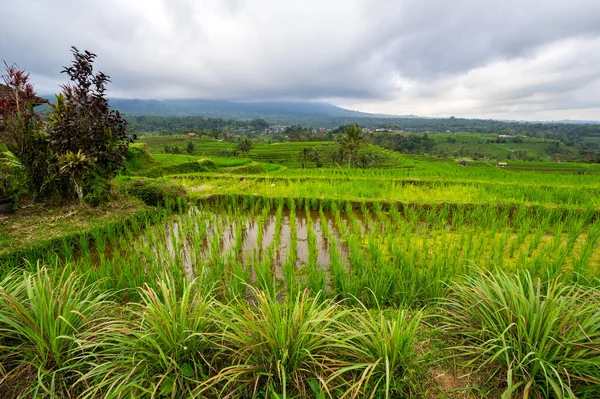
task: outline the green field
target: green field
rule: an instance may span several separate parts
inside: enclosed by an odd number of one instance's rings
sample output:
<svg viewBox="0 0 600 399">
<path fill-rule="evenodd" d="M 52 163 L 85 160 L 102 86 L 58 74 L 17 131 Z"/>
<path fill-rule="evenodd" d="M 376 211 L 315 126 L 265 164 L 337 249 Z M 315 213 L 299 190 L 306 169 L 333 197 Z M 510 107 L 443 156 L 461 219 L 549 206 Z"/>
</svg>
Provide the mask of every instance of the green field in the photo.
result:
<svg viewBox="0 0 600 399">
<path fill-rule="evenodd" d="M 190 139 L 171 137 L 143 137 L 129 151 L 126 170 L 114 183 L 128 202 L 87 213 L 74 209 L 39 219 L 20 211 L 0 223 L 0 397 L 95 398 L 461 398 L 598 398 L 600 388 L 600 166 L 570 163 L 507 161 L 507 168 L 499 168 L 496 161 L 468 161 L 466 167 L 439 157 L 401 154 L 370 145 L 360 151 L 378 153 L 380 166 L 363 169 L 330 164 L 302 169 L 297 154 L 302 148 L 317 147 L 326 155 L 336 151 L 336 143 L 257 143 L 244 157 L 223 156 L 237 144 L 194 138 L 194 154 L 164 154 L 164 144 L 185 148 Z M 524 141 L 532 154 L 542 143 Z"/>
<path fill-rule="evenodd" d="M 549 162 L 566 161 L 576 159 L 578 155 L 578 149 L 574 146 L 568 146 L 564 143 L 559 143 L 554 140 L 549 139 L 520 136 L 513 138 L 506 138 L 500 143 L 495 141 L 500 137 L 496 134 L 452 133 L 432 133 L 427 135 L 435 144 L 430 154 L 449 158 L 503 160 L 527 160 L 539 162 L 551 161 Z M 555 149 L 551 149 L 555 144 L 559 144 Z M 417 133 L 416 136 L 424 136 Z"/>
<path fill-rule="evenodd" d="M 298 153 L 304 148 L 318 149 L 322 154 L 323 166 L 328 167 L 332 166 L 331 154 L 340 147 L 332 142 L 302 142 L 266 143 L 258 142 L 253 144 L 253 149 L 246 155 L 240 156 L 257 162 L 274 163 L 293 168 L 301 168 L 301 163 Z M 192 139 L 176 136 L 151 136 L 140 138 L 139 141 L 148 145 L 149 150 L 154 154 L 164 154 L 164 145 L 176 146 L 184 150 L 188 142 L 193 142 L 196 148 L 193 156 L 202 157 L 217 157 L 221 160 L 227 151 L 232 151 L 237 147 L 237 143 L 203 139 Z M 377 168 L 411 167 L 410 162 L 401 154 L 379 147 L 370 145 L 362 149 L 360 153 L 372 152 L 378 155 L 380 160 L 377 164 Z M 316 167 L 313 162 L 307 162 L 306 168 L 312 168 Z M 184 159 L 176 155 L 173 159 Z"/>
</svg>

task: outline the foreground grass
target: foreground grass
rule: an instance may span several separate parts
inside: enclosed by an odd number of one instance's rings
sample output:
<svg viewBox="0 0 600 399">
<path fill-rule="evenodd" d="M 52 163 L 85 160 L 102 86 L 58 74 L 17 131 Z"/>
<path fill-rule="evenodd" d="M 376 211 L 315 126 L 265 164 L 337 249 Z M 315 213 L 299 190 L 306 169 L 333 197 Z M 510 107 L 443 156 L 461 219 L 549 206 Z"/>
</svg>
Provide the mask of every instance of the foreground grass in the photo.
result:
<svg viewBox="0 0 600 399">
<path fill-rule="evenodd" d="M 98 292 L 97 286 L 73 274 L 54 275 L 44 268 L 37 271 L 11 275 L 0 283 L 0 392 L 6 397 L 97 398 L 146 397 L 150 398 L 179 397 L 239 398 L 360 397 L 407 397 L 411 391 L 411 377 L 420 366 L 421 359 L 415 350 L 417 333 L 422 321 L 419 313 L 409 316 L 402 311 L 393 319 L 387 319 L 381 313 L 346 307 L 341 303 L 300 292 L 284 301 L 260 290 L 253 290 L 254 302 L 240 300 L 217 302 L 208 289 L 194 281 L 176 281 L 168 277 L 156 283 L 155 287 L 139 287 L 141 301 L 131 304 L 120 304 L 109 300 L 111 291 Z"/>
<path fill-rule="evenodd" d="M 89 276 L 42 268 L 29 272 L 15 272 L 0 282 L 0 395 L 9 398 L 325 398 L 482 397 L 459 394 L 478 387 L 435 382 L 454 354 L 457 370 L 475 366 L 494 383 L 483 397 L 596 398 L 600 391 L 600 323 L 597 303 L 600 292 L 554 281 L 534 280 L 526 274 L 510 276 L 502 273 L 480 273 L 455 286 L 451 298 L 423 314 L 419 311 L 367 309 L 355 301 L 353 305 L 300 291 L 283 299 L 264 291 L 250 287 L 251 299 L 218 300 L 201 280 L 176 279 L 166 275 L 151 284 L 138 287 L 139 300 L 130 303 L 118 302 L 115 291 L 103 289 Z M 442 346 L 434 354 L 424 331 L 441 331 Z M 427 326 L 432 323 L 441 323 L 436 330 Z"/>
<path fill-rule="evenodd" d="M 600 291 L 596 289 L 584 289 L 576 285 L 566 285 L 554 280 L 544 281 L 533 278 L 528 274 L 510 276 L 502 272 L 491 274 L 479 274 L 468 277 L 465 284 L 455 286 L 445 306 L 445 331 L 460 339 L 458 347 L 471 363 L 479 361 L 479 368 L 494 363 L 496 378 L 506 378 L 506 387 L 502 397 L 510 397 L 515 394 L 525 397 L 556 398 L 596 398 L 600 393 L 600 312 L 598 308 Z"/>
</svg>

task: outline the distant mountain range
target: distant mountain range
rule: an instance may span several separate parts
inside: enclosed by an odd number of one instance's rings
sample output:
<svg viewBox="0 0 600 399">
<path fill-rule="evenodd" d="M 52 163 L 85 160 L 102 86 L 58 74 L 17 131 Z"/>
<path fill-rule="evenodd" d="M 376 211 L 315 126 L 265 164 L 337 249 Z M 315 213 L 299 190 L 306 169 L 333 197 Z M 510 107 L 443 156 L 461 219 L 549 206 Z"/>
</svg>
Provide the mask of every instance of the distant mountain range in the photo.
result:
<svg viewBox="0 0 600 399">
<path fill-rule="evenodd" d="M 331 117 L 354 118 L 388 118 L 397 116 L 365 113 L 346 109 L 328 103 L 318 102 L 244 102 L 217 100 L 191 99 L 169 100 L 147 100 L 114 98 L 109 100 L 112 107 L 125 114 L 136 115 L 181 116 L 206 116 L 211 117 L 234 118 L 282 117 L 286 116 L 295 117 Z"/>
<path fill-rule="evenodd" d="M 343 123 L 357 123 L 363 126 L 385 126 L 395 124 L 400 124 L 408 127 L 414 124 L 433 130 L 440 128 L 439 124 L 443 121 L 448 124 L 444 129 L 453 131 L 463 125 L 465 121 L 478 121 L 485 125 L 501 123 L 514 124 L 561 124 L 565 125 L 594 124 L 599 124 L 599 121 L 560 120 L 554 121 L 481 120 L 477 119 L 421 117 L 412 115 L 392 115 L 368 113 L 342 108 L 332 104 L 323 102 L 277 102 L 273 101 L 257 102 L 250 102 L 219 100 L 192 99 L 156 100 L 128 99 L 123 98 L 110 98 L 110 105 L 127 116 L 143 116 L 182 117 L 186 116 L 205 117 L 240 120 L 248 120 L 256 118 L 263 118 L 272 124 L 304 124 L 316 126 L 337 126 Z M 53 102 L 55 96 L 42 96 Z M 43 110 L 43 106 L 37 110 Z"/>
</svg>

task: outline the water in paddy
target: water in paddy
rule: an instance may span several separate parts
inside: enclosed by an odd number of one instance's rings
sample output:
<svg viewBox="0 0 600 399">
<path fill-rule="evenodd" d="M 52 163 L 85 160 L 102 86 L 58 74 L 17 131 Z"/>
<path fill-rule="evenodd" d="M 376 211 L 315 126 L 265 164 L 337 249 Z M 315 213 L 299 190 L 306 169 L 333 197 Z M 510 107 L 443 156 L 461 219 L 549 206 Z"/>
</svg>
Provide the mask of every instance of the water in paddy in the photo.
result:
<svg viewBox="0 0 600 399">
<path fill-rule="evenodd" d="M 283 211 L 278 216 L 277 212 L 239 216 L 191 210 L 188 215 L 176 218 L 165 226 L 165 240 L 154 241 L 155 253 L 161 252 L 161 246 L 166 245 L 166 250 L 171 258 L 180 262 L 188 275 L 194 276 L 197 263 L 210 263 L 211 259 L 226 259 L 247 265 L 262 261 L 271 263 L 276 277 L 283 278 L 282 266 L 290 259 L 295 258 L 295 267 L 299 269 L 313 261 L 324 271 L 330 266 L 330 240 L 334 240 L 342 260 L 347 259 L 347 251 L 340 239 L 340 235 L 332 215 L 325 213 L 321 216 L 319 212 L 313 211 L 308 213 L 303 210 L 296 211 L 293 222 L 289 211 Z M 327 234 L 323 230 L 323 224 L 326 224 Z"/>
</svg>

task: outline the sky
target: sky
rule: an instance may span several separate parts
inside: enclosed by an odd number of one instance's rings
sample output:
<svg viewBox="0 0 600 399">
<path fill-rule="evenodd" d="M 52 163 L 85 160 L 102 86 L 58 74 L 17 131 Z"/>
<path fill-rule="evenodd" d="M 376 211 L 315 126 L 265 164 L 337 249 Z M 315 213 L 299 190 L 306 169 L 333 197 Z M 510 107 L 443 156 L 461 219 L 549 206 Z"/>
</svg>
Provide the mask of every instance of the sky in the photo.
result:
<svg viewBox="0 0 600 399">
<path fill-rule="evenodd" d="M 97 53 L 96 68 L 111 76 L 110 97 L 157 99 L 190 98 L 245 100 L 323 101 L 364 112 L 442 117 L 450 116 L 495 119 L 553 120 L 600 120 L 600 0 L 201 0 L 0 0 L 0 59 L 28 70 L 39 94 L 56 93 L 67 78 L 59 71 L 71 62 L 70 46 Z"/>
</svg>

